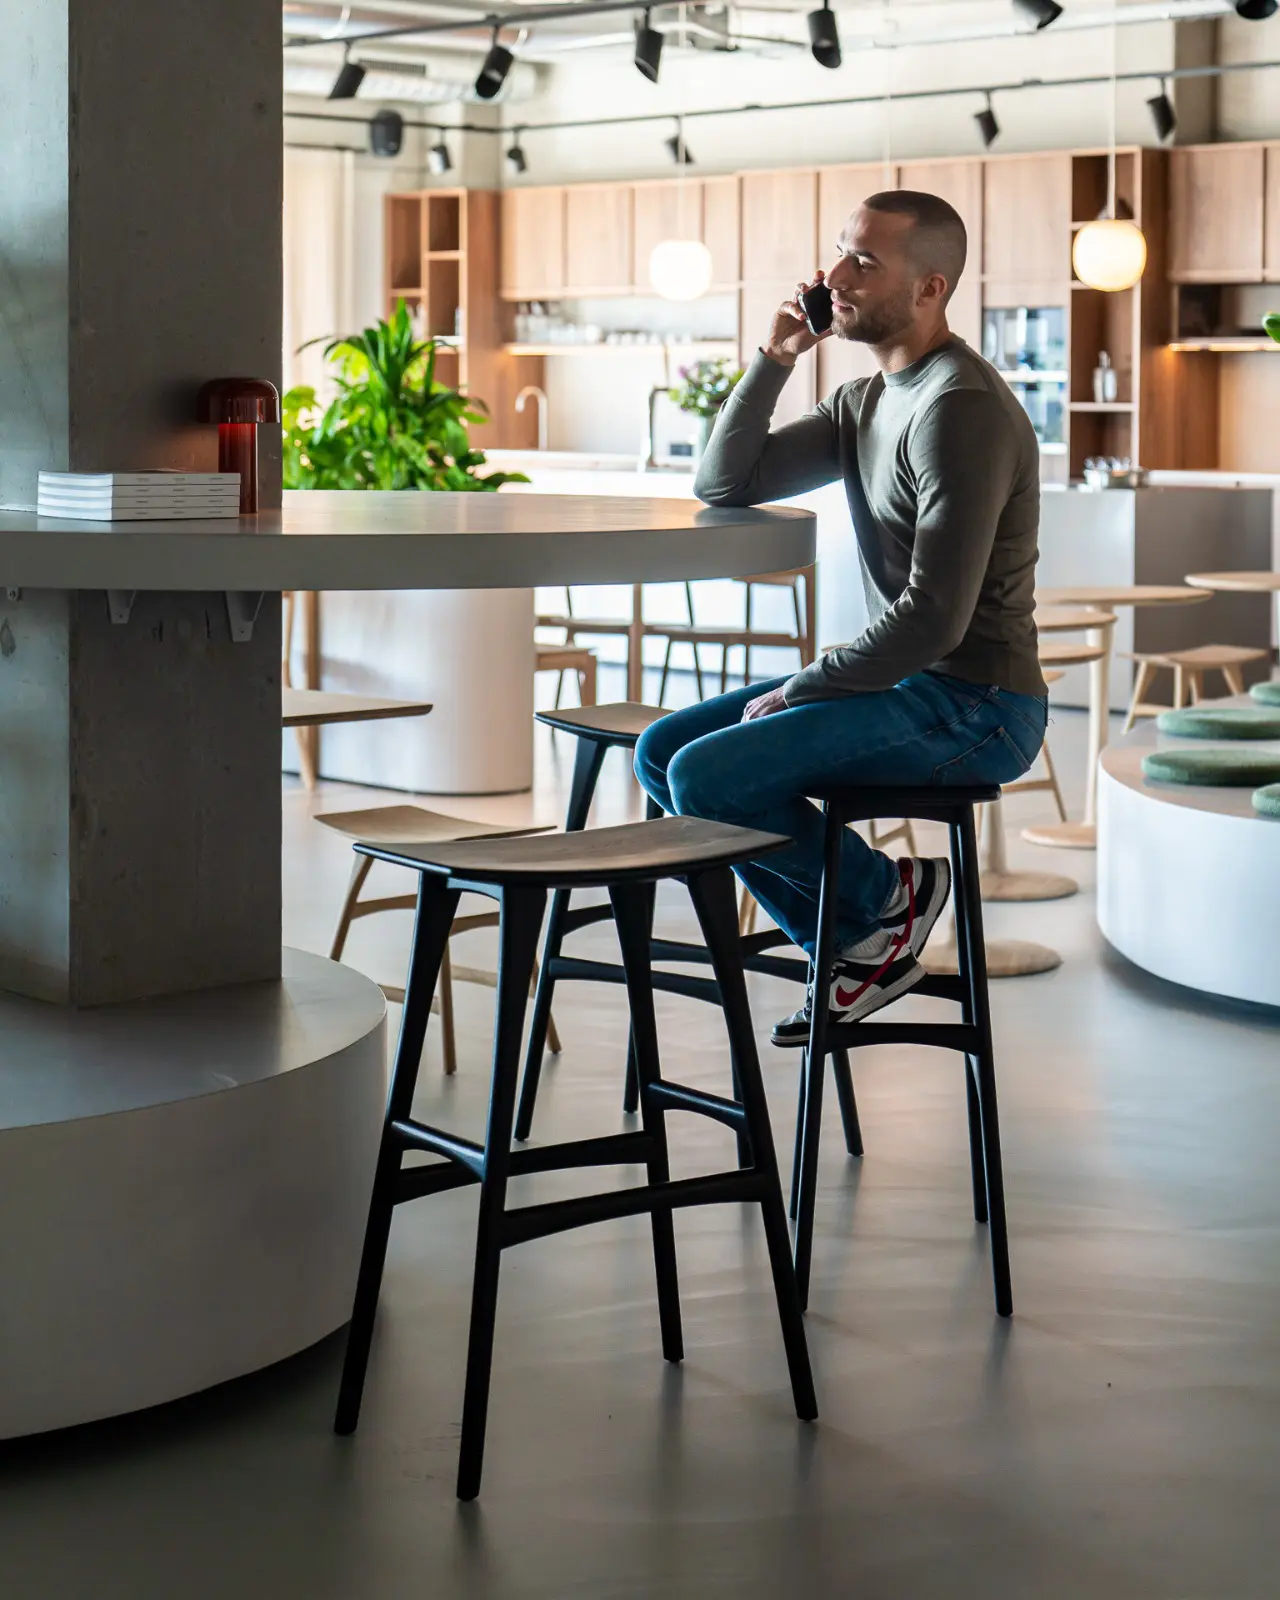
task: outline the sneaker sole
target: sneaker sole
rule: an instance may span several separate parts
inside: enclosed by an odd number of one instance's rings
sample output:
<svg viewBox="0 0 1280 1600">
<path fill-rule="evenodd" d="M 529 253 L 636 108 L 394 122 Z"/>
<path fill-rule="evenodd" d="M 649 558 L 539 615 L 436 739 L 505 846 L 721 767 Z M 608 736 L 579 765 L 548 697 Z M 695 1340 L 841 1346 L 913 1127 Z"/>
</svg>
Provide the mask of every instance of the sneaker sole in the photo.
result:
<svg viewBox="0 0 1280 1600">
<path fill-rule="evenodd" d="M 925 969 L 917 965 L 903 974 L 887 988 L 869 991 L 847 1012 L 837 1013 L 829 1012 L 828 1028 L 846 1027 L 854 1024 L 886 1006 L 912 989 L 926 976 Z M 809 1043 L 809 1031 L 781 1036 L 775 1031 L 771 1036 L 771 1043 L 777 1048 L 803 1048 Z"/>
</svg>

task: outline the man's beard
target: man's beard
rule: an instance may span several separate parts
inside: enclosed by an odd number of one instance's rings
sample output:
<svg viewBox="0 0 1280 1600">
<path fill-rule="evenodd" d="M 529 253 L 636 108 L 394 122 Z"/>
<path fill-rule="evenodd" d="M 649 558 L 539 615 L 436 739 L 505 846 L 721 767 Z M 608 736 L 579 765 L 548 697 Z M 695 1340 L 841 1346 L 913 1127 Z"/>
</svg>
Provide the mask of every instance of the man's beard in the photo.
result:
<svg viewBox="0 0 1280 1600">
<path fill-rule="evenodd" d="M 847 312 L 836 311 L 833 316 L 833 330 L 838 338 L 879 346 L 911 327 L 912 290 L 908 287 L 896 295 L 871 308 L 855 308 Z"/>
</svg>

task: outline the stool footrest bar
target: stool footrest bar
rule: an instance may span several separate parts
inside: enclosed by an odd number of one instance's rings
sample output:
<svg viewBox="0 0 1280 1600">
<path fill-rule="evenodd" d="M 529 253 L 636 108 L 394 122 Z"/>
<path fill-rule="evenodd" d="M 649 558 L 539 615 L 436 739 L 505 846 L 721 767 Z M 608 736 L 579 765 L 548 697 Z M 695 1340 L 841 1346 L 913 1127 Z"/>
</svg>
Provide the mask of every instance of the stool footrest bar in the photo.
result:
<svg viewBox="0 0 1280 1600">
<path fill-rule="evenodd" d="M 547 962 L 544 969 L 552 981 L 570 979 L 625 984 L 625 973 L 620 965 L 560 955 Z M 712 979 L 655 969 L 652 973 L 652 985 L 655 990 L 682 995 L 718 1005 L 721 1003 L 718 985 Z"/>
<path fill-rule="evenodd" d="M 704 1115 L 737 1130 L 746 1128 L 745 1110 L 741 1104 L 730 1099 L 662 1080 L 647 1088 L 646 1095 L 652 1101 L 673 1109 L 684 1110 Z"/>
<path fill-rule="evenodd" d="M 511 1209 L 502 1217 L 501 1230 L 503 1247 L 598 1222 L 662 1210 L 738 1201 L 759 1203 L 769 1195 L 769 1179 L 755 1168 L 692 1178 Z"/>
<path fill-rule="evenodd" d="M 962 1023 L 862 1023 L 843 1026 L 830 1026 L 827 1031 L 825 1045 L 828 1054 L 837 1050 L 888 1044 L 909 1044 L 953 1050 L 973 1055 L 980 1049 L 981 1039 L 978 1028 Z"/>
<path fill-rule="evenodd" d="M 413 1149 L 443 1156 L 469 1170 L 477 1179 L 483 1176 L 485 1161 L 484 1147 L 474 1142 L 430 1126 L 410 1121 L 397 1121 L 391 1124 L 393 1134 L 404 1149 Z"/>
<path fill-rule="evenodd" d="M 561 928 L 562 937 L 586 927 L 612 920 L 612 910 L 610 905 L 606 902 L 601 904 L 593 904 L 577 907 L 570 907 L 563 912 Z"/>
</svg>

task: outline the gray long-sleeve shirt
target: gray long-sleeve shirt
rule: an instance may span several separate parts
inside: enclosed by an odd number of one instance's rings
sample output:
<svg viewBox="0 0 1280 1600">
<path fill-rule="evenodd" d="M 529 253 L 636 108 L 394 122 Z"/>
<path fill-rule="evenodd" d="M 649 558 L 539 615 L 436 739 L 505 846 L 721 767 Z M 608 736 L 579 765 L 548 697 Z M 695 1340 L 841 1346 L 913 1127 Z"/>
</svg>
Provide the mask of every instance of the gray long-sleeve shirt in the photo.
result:
<svg viewBox="0 0 1280 1600">
<path fill-rule="evenodd" d="M 795 495 L 841 478 L 846 486 L 871 622 L 858 640 L 829 651 L 789 680 L 783 692 L 788 706 L 891 687 L 914 672 L 931 669 L 976 683 L 1039 696 L 1046 690 L 1038 663 L 1033 594 L 1039 518 L 1039 446 L 1028 418 L 999 373 L 962 341 L 954 338 L 903 370 L 842 385 L 806 417 L 770 432 L 771 414 L 791 370 L 759 352 L 722 410 L 694 483 L 695 494 L 710 505 L 750 505 Z"/>
</svg>

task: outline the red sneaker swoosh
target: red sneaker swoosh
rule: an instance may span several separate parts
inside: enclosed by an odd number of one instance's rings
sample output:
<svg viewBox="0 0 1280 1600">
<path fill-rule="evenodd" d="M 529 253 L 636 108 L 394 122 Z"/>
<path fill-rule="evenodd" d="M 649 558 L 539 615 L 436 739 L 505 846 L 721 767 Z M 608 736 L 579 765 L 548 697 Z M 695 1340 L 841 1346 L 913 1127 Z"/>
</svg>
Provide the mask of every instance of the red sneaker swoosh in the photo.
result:
<svg viewBox="0 0 1280 1600">
<path fill-rule="evenodd" d="M 852 1006 L 861 995 L 865 986 L 848 989 L 838 982 L 834 985 L 833 994 L 835 1005 L 839 1008 L 847 1008 Z"/>
</svg>

